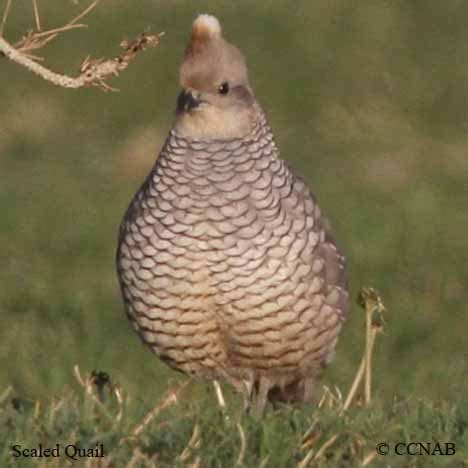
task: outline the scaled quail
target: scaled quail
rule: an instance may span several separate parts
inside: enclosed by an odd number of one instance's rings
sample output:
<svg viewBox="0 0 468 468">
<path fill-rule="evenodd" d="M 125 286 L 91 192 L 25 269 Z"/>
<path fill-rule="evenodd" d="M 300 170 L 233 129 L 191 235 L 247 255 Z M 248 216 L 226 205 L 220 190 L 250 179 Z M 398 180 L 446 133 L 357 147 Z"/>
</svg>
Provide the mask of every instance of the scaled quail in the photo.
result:
<svg viewBox="0 0 468 468">
<path fill-rule="evenodd" d="M 329 227 L 308 187 L 281 159 L 271 130 L 248 82 L 247 69 L 242 53 L 223 38 L 218 20 L 209 14 L 196 17 L 180 71 L 180 83 L 183 89 L 178 98 L 175 123 L 153 168 L 131 203 L 121 224 L 117 257 L 118 276 L 128 316 L 143 341 L 163 360 L 173 368 L 188 374 L 213 379 L 224 378 L 244 394 L 257 414 L 261 414 L 268 401 L 309 401 L 316 377 L 332 357 L 339 332 L 346 315 L 348 296 L 345 275 L 345 259 L 337 248 Z"/>
</svg>

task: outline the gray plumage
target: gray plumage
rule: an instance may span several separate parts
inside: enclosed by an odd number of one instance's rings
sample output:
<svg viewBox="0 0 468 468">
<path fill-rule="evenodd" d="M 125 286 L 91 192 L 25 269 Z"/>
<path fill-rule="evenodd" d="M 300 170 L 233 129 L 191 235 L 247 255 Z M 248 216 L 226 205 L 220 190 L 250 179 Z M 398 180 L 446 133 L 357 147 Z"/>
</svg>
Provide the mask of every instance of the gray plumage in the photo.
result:
<svg viewBox="0 0 468 468">
<path fill-rule="evenodd" d="M 190 42 L 181 70 L 181 82 L 185 90 L 179 99 L 177 119 L 151 172 L 128 208 L 121 226 L 117 256 L 118 274 L 128 316 L 142 339 L 158 356 L 172 367 L 187 374 L 215 379 L 224 378 L 253 399 L 256 411 L 261 413 L 267 400 L 308 401 L 314 380 L 331 358 L 347 308 L 347 295 L 344 258 L 339 251 L 314 197 L 303 181 L 293 173 L 279 156 L 272 133 L 243 72 L 241 52 L 223 40 L 216 18 L 203 15 L 195 21 Z M 220 86 L 227 81 L 230 89 L 225 94 Z M 219 56 L 212 60 L 214 50 Z"/>
</svg>

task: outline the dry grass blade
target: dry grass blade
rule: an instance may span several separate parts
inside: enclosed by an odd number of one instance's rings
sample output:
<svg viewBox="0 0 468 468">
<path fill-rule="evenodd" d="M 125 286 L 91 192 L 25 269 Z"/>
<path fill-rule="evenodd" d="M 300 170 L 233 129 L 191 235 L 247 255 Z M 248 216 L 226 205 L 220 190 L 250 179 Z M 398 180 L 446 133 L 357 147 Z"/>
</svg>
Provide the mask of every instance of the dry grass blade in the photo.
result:
<svg viewBox="0 0 468 468">
<path fill-rule="evenodd" d="M 147 413 L 140 424 L 133 429 L 132 433 L 132 437 L 138 437 L 149 424 L 158 416 L 160 412 L 178 402 L 178 396 L 182 389 L 186 387 L 190 380 L 186 380 L 180 384 L 174 389 L 169 390 L 164 398 L 154 406 L 154 408 Z"/>
<path fill-rule="evenodd" d="M 36 33 L 34 33 L 35 38 L 42 38 L 55 34 L 68 31 L 68 30 L 80 28 L 85 28 L 89 27 L 85 24 L 79 23 L 77 24 L 68 24 L 61 27 L 55 28 L 49 30 L 43 31 Z"/>
<path fill-rule="evenodd" d="M 324 391 L 322 396 L 318 404 L 318 408 L 326 407 L 330 409 L 342 407 L 343 402 L 343 398 L 341 392 L 338 387 L 335 387 L 335 391 L 336 395 L 326 386 L 322 386 Z"/>
<path fill-rule="evenodd" d="M 124 407 L 124 399 L 122 395 L 122 390 L 119 386 L 115 385 L 112 388 L 112 389 L 116 397 L 119 407 L 119 411 L 116 417 L 116 422 L 119 422 L 122 418 Z"/>
<path fill-rule="evenodd" d="M 193 450 L 199 448 L 201 442 L 200 437 L 200 428 L 198 424 L 195 424 L 191 437 L 187 445 L 178 457 L 180 461 L 184 462 L 188 460 L 192 454 Z"/>
<path fill-rule="evenodd" d="M 93 2 L 86 8 L 62 27 L 55 28 L 45 31 L 41 31 L 38 13 L 36 14 L 37 9 L 36 0 L 33 0 L 35 9 L 36 25 L 38 31 L 29 33 L 14 45 L 16 49 L 22 52 L 43 47 L 57 37 L 60 33 L 79 28 L 85 28 L 88 26 L 84 24 L 77 24 L 79 20 L 80 20 L 90 13 L 98 4 L 100 0 L 97 0 Z"/>
<path fill-rule="evenodd" d="M 243 463 L 247 447 L 247 443 L 245 433 L 239 421 L 236 425 L 240 436 L 240 439 L 241 445 L 238 458 L 236 462 L 236 466 L 241 466 Z"/>
<path fill-rule="evenodd" d="M 68 25 L 61 27 L 37 33 L 35 32 L 31 32 L 24 36 L 18 42 L 14 44 L 14 48 L 23 54 L 29 57 L 35 57 L 30 54 L 26 53 L 31 50 L 43 48 L 47 44 L 57 37 L 58 37 L 61 32 L 65 32 L 74 29 L 87 28 L 87 25 L 83 24 L 76 24 L 74 25 Z"/>
<path fill-rule="evenodd" d="M 188 465 L 189 468 L 200 468 L 201 464 L 201 460 L 199 456 L 197 456 L 193 464 Z"/>
<path fill-rule="evenodd" d="M 34 409 L 34 419 L 38 419 L 41 413 L 41 403 L 38 399 L 38 401 L 36 401 Z"/>
<path fill-rule="evenodd" d="M 366 357 L 364 355 L 354 379 L 344 403 L 342 411 L 346 411 L 350 406 L 356 395 L 363 378 L 365 370 L 366 361 Z"/>
<path fill-rule="evenodd" d="M 226 410 L 226 404 L 224 396 L 222 390 L 221 386 L 218 380 L 213 380 L 213 384 L 218 403 L 223 412 L 224 411 Z"/>
<path fill-rule="evenodd" d="M 136 447 L 133 451 L 131 459 L 127 462 L 126 468 L 133 468 L 141 465 L 137 464 L 141 461 L 145 460 L 146 458 L 138 447 Z"/>
<path fill-rule="evenodd" d="M 331 447 L 339 437 L 339 434 L 335 434 L 323 444 L 314 457 L 314 460 L 317 460 L 323 456 L 327 449 Z"/>
<path fill-rule="evenodd" d="M 67 24 L 67 26 L 73 25 L 90 13 L 98 4 L 101 0 L 95 0 L 84 10 L 70 21 Z"/>
<path fill-rule="evenodd" d="M 378 455 L 376 451 L 374 450 L 373 450 L 366 455 L 362 461 L 361 466 L 368 466 Z"/>
<path fill-rule="evenodd" d="M 73 367 L 73 372 L 76 379 L 81 386 L 85 387 L 86 385 L 81 375 L 81 374 L 78 363 Z"/>
<path fill-rule="evenodd" d="M 315 449 L 310 449 L 306 456 L 297 464 L 297 468 L 307 468 L 313 459 L 315 453 Z"/>
<path fill-rule="evenodd" d="M 2 22 L 0 28 L 0 36 L 3 36 L 3 33 L 4 29 L 9 13 L 12 1 L 13 0 L 7 0 L 3 14 L 2 18 Z"/>
<path fill-rule="evenodd" d="M 41 25 L 39 13 L 37 4 L 37 0 L 32 0 L 34 12 L 35 19 L 36 25 L 36 29 L 37 31 L 41 31 Z"/>
<path fill-rule="evenodd" d="M 0 395 L 0 404 L 4 402 L 12 393 L 13 392 L 13 388 L 12 386 L 8 386 L 4 392 Z"/>
<path fill-rule="evenodd" d="M 110 468 L 115 466 L 114 463 L 112 456 L 106 455 L 106 457 L 102 459 L 95 459 L 91 458 L 87 460 L 85 464 L 85 468 Z"/>
<path fill-rule="evenodd" d="M 327 449 L 333 445 L 339 436 L 339 434 L 335 434 L 323 444 L 320 448 L 316 453 L 314 448 L 310 449 L 306 456 L 297 464 L 297 468 L 305 468 L 309 466 L 312 461 L 317 461 L 323 456 Z"/>
<path fill-rule="evenodd" d="M 311 448 L 319 439 L 322 433 L 317 426 L 318 426 L 318 421 L 316 418 L 307 431 L 303 434 L 302 439 L 302 443 L 300 449 L 302 451 L 309 450 L 310 454 Z"/>
</svg>

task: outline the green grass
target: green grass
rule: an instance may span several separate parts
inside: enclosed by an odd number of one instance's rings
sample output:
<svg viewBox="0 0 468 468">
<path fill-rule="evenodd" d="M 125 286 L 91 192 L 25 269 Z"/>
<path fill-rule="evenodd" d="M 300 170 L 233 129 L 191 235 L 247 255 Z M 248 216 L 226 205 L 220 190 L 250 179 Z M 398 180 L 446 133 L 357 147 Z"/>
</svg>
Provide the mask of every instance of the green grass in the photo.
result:
<svg viewBox="0 0 468 468">
<path fill-rule="evenodd" d="M 377 400 L 368 408 L 354 407 L 342 414 L 340 398 L 329 393 L 320 406 L 283 406 L 266 414 L 262 421 L 255 420 L 243 411 L 237 398 L 229 393 L 230 408 L 225 414 L 208 398 L 193 398 L 194 384 L 184 387 L 179 384 L 154 405 L 152 420 L 145 419 L 147 409 L 139 400 L 108 383 L 98 386 L 88 379 L 82 389 L 77 385 L 63 390 L 59 396 L 45 402 L 28 401 L 11 395 L 4 395 L 0 404 L 0 427 L 8 428 L 9 436 L 0 440 L 0 459 L 2 466 L 29 467 L 38 462 L 45 466 L 63 467 L 69 460 L 70 445 L 91 450 L 102 443 L 105 458 L 88 458 L 78 452 L 74 466 L 99 467 L 103 466 L 142 467 L 221 467 L 242 466 L 256 468 L 261 466 L 277 468 L 314 466 L 327 467 L 390 466 L 395 467 L 466 466 L 467 461 L 465 448 L 468 423 L 467 415 L 454 405 L 446 403 L 438 405 L 421 398 L 395 398 L 389 401 Z M 59 457 L 46 459 L 13 456 L 19 450 L 37 448 L 40 442 L 43 448 L 59 447 Z M 399 455 L 409 444 L 421 442 L 433 455 Z M 389 455 L 377 455 L 376 448 L 379 443 L 388 443 Z M 212 396 L 212 390 L 205 385 L 198 389 Z M 116 388 L 122 396 L 120 404 L 115 395 Z M 414 445 L 409 450 L 413 453 L 421 448 Z"/>
<path fill-rule="evenodd" d="M 440 433 L 426 420 L 439 414 L 453 422 L 449 407 L 466 421 L 468 385 L 466 325 L 468 317 L 468 209 L 468 91 L 466 76 L 468 5 L 458 1 L 304 1 L 246 2 L 139 1 L 137 6 L 124 1 L 108 0 L 90 17 L 88 30 L 69 32 L 45 51 L 48 64 L 56 70 L 74 74 L 84 56 L 114 56 L 121 39 L 144 31 L 167 31 L 160 47 L 146 51 L 113 83 L 121 93 L 103 93 L 95 88 L 73 91 L 56 88 L 0 58 L 0 389 L 11 385 L 16 399 L 41 403 L 40 421 L 46 422 L 54 397 L 68 401 L 62 411 L 91 437 L 102 426 L 87 423 L 82 395 L 62 391 L 72 380 L 72 367 L 107 370 L 132 398 L 126 422 L 110 433 L 110 447 L 150 409 L 177 377 L 144 348 L 126 321 L 114 269 L 117 229 L 126 206 L 151 166 L 172 122 L 178 88 L 177 71 L 193 18 L 199 12 L 212 12 L 221 18 L 227 36 L 246 52 L 252 84 L 268 115 L 284 158 L 306 178 L 333 224 L 338 239 L 348 258 L 352 297 L 363 284 L 377 287 L 388 309 L 386 334 L 378 340 L 374 359 L 375 405 L 344 420 L 335 414 L 317 445 L 324 442 L 344 424 L 363 432 L 367 450 L 380 439 L 399 440 L 398 429 L 416 437 L 463 437 L 455 430 Z M 225 462 L 238 456 L 239 438 L 236 426 L 226 427 L 215 410 L 208 410 L 213 396 L 199 389 L 189 400 L 188 418 L 178 405 L 160 417 L 170 420 L 173 433 L 150 431 L 157 447 L 174 444 L 173 450 L 154 450 L 172 455 L 185 446 L 198 416 L 205 435 L 201 458 L 209 465 L 223 449 L 223 430 L 229 440 Z M 279 467 L 282 456 L 294 461 L 299 437 L 318 413 L 316 408 L 286 408 L 270 416 L 264 426 L 239 415 L 248 439 L 247 466 L 253 466 L 266 456 Z M 326 386 L 348 389 L 361 356 L 363 313 L 352 305 L 335 360 L 324 378 Z M 15 2 L 4 34 L 12 41 L 34 24 L 29 2 Z M 50 5 L 40 1 L 46 27 L 55 27 L 83 8 L 83 4 Z M 6 399 L 3 407 L 22 437 L 33 443 L 40 430 L 22 431 L 34 413 L 13 410 Z M 7 445 L 12 433 L 0 424 L 0 440 Z M 340 437 L 338 444 L 345 451 L 352 440 Z M 423 463 L 442 463 L 442 459 L 423 457 Z M 140 440 L 143 451 L 153 442 Z M 261 434 L 279 431 L 273 439 Z M 420 410 L 429 416 L 417 421 Z M 393 461 L 391 466 L 412 461 Z"/>
</svg>

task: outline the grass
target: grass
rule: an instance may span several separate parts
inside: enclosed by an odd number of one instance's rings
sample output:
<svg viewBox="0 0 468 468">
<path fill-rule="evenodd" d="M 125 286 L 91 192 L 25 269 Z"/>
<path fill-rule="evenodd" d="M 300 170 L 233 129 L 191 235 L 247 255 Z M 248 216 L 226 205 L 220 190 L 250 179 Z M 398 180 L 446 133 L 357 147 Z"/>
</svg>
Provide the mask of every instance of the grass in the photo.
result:
<svg viewBox="0 0 468 468">
<path fill-rule="evenodd" d="M 330 467 L 387 466 L 437 466 L 464 467 L 468 461 L 465 447 L 468 430 L 468 417 L 457 405 L 445 403 L 437 405 L 421 398 L 395 398 L 391 401 L 371 401 L 371 357 L 376 335 L 383 327 L 381 314 L 384 309 L 380 299 L 373 290 L 365 289 L 359 297 L 366 310 L 366 341 L 362 363 L 346 398 L 338 389 L 324 388 L 317 405 L 285 405 L 267 412 L 260 421 L 246 413 L 240 400 L 228 390 L 228 406 L 213 404 L 213 389 L 205 389 L 203 398 L 193 398 L 193 382 L 184 378 L 172 386 L 147 413 L 140 401 L 136 401 L 105 373 L 94 371 L 85 378 L 77 365 L 74 369 L 77 385 L 65 389 L 57 396 L 46 402 L 25 400 L 13 395 L 11 386 L 0 397 L 0 427 L 9 434 L 0 440 L 0 460 L 3 466 L 52 466 L 61 467 L 67 464 L 97 468 L 116 466 L 135 467 L 287 467 L 304 468 L 310 466 Z M 24 449 L 37 449 L 39 443 L 44 448 L 56 449 L 54 458 L 33 458 L 21 455 Z M 356 405 L 351 405 L 358 395 L 360 385 L 364 387 Z"/>
<path fill-rule="evenodd" d="M 369 408 L 354 408 L 343 416 L 334 403 L 321 407 L 286 407 L 270 413 L 260 422 L 235 408 L 230 410 L 227 417 L 207 399 L 189 399 L 181 391 L 176 403 L 160 412 L 135 438 L 131 436 L 144 417 L 144 408 L 127 395 L 121 407 L 105 388 L 102 403 L 84 390 L 68 388 L 58 397 L 42 405 L 15 400 L 15 407 L 8 398 L 1 404 L 0 425 L 8 425 L 12 440 L 23 447 L 37 447 L 39 442 L 45 447 L 54 447 L 59 444 L 62 456 L 68 444 L 91 448 L 103 443 L 105 458 L 81 458 L 76 466 L 99 467 L 109 466 L 180 467 L 184 466 L 215 467 L 291 467 L 320 466 L 324 467 L 385 466 L 411 466 L 418 467 L 439 466 L 466 467 L 466 453 L 461 452 L 466 439 L 468 419 L 453 405 L 436 406 L 424 399 L 396 399 L 390 402 L 375 401 Z M 457 448 L 454 455 L 397 456 L 393 452 L 396 443 L 427 442 L 439 441 L 442 447 L 447 440 Z M 2 466 L 28 467 L 34 465 L 34 460 L 23 457 L 14 460 L 9 444 L 2 440 L 0 448 Z M 39 466 L 63 467 L 67 461 L 66 455 L 56 459 L 40 460 Z M 377 455 L 375 447 L 381 442 L 388 442 L 391 452 L 386 456 Z"/>
<path fill-rule="evenodd" d="M 465 448 L 468 383 L 466 328 L 468 309 L 467 189 L 468 185 L 468 93 L 466 71 L 468 5 L 457 1 L 297 1 L 293 10 L 288 2 L 198 2 L 141 0 L 137 6 L 116 0 L 106 0 L 90 19 L 89 30 L 70 32 L 47 50 L 46 59 L 51 68 L 73 74 L 86 55 L 112 56 L 123 37 L 131 38 L 145 29 L 152 33 L 166 31 L 161 46 L 140 56 L 115 83 L 122 92 L 105 94 L 92 88 L 73 92 L 52 87 L 13 65 L 0 60 L 0 392 L 12 386 L 12 393 L 2 401 L 0 444 L 9 445 L 12 435 L 30 444 L 53 439 L 62 428 L 64 440 L 75 432 L 86 442 L 106 432 L 105 416 L 93 421 L 93 402 L 78 384 L 72 384 L 74 364 L 85 370 L 104 369 L 129 395 L 122 418 L 104 440 L 110 450 L 128 462 L 136 446 L 144 453 L 160 452 L 166 463 L 184 450 L 198 422 L 202 441 L 187 465 L 199 458 L 206 466 L 238 460 L 240 446 L 239 421 L 246 435 L 245 465 L 257 466 L 270 454 L 267 466 L 294 466 L 307 456 L 307 450 L 300 451 L 301 438 L 317 416 L 322 428 L 314 453 L 336 434 L 341 434 L 319 462 L 337 466 L 347 462 L 340 458 L 356 442 L 351 433 L 362 434 L 363 449 L 350 459 L 363 461 L 377 442 L 407 440 L 450 440 Z M 124 314 L 114 269 L 117 229 L 130 198 L 150 168 L 171 125 L 178 88 L 177 69 L 194 16 L 203 10 L 220 16 L 227 36 L 246 52 L 253 88 L 266 110 L 284 158 L 306 178 L 335 229 L 337 237 L 348 258 L 352 297 L 364 283 L 378 288 L 388 309 L 386 331 L 377 341 L 373 358 L 373 402 L 367 409 L 351 408 L 343 418 L 338 408 L 283 408 L 259 424 L 230 406 L 230 423 L 212 406 L 213 392 L 202 383 L 192 383 L 183 391 L 178 404 L 163 411 L 132 445 L 117 446 L 179 378 L 144 348 L 130 328 Z M 340 339 L 337 355 L 325 377 L 324 386 L 347 393 L 362 355 L 363 316 L 354 304 Z M 31 2 L 15 2 L 4 34 L 14 39 L 34 23 Z M 397 466 L 462 463 L 463 454 L 456 457 L 377 457 L 370 464 Z M 60 8 L 40 3 L 43 27 L 55 27 L 84 7 L 70 3 Z M 112 416 L 117 409 L 111 393 L 104 404 Z M 52 431 L 50 437 L 40 431 L 45 424 Z M 11 397 L 25 404 L 12 406 Z"/>
</svg>

